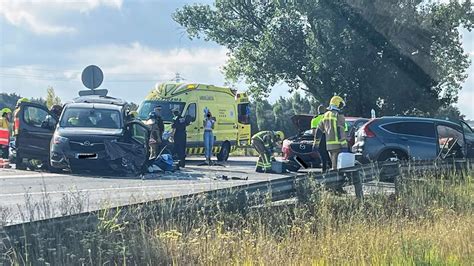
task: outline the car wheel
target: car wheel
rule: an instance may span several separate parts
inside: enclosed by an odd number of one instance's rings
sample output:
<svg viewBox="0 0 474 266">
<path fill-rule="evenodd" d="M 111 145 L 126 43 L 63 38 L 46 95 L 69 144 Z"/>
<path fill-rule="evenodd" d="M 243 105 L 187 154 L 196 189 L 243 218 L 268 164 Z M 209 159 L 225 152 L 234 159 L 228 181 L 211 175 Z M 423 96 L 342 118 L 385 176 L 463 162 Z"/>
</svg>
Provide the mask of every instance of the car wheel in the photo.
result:
<svg viewBox="0 0 474 266">
<path fill-rule="evenodd" d="M 229 157 L 230 153 L 230 143 L 228 142 L 224 142 L 222 145 L 221 150 L 217 156 L 218 161 L 227 161 Z"/>
<path fill-rule="evenodd" d="M 384 152 L 383 152 L 379 157 L 377 161 L 382 162 L 399 162 L 408 160 L 408 156 L 404 153 L 401 151 L 393 150 L 389 150 Z M 389 182 L 394 182 L 395 178 L 399 173 L 399 169 L 398 167 L 388 166 L 382 166 L 380 169 L 380 181 Z"/>
<path fill-rule="evenodd" d="M 404 161 L 408 160 L 408 157 L 404 152 L 396 150 L 388 150 L 384 152 L 379 156 L 377 161 L 382 162 L 393 162 Z"/>
<path fill-rule="evenodd" d="M 298 163 L 291 161 L 287 161 L 289 162 L 285 163 L 285 169 L 291 172 L 297 172 L 301 167 Z"/>
</svg>

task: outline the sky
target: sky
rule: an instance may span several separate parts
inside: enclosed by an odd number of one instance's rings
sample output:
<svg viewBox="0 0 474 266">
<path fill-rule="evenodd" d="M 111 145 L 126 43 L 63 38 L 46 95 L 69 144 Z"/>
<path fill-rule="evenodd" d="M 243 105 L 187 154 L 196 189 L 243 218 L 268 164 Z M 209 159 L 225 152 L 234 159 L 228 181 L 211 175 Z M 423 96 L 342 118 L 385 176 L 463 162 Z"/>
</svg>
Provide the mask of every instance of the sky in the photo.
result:
<svg viewBox="0 0 474 266">
<path fill-rule="evenodd" d="M 14 92 L 26 97 L 44 97 L 49 86 L 53 87 L 58 95 L 65 101 L 77 96 L 77 92 L 84 88 L 80 80 L 81 71 L 89 64 L 98 65 L 103 70 L 105 78 L 101 88 L 109 89 L 109 94 L 133 102 L 140 103 L 156 83 L 172 80 L 178 72 L 187 82 L 199 82 L 224 86 L 225 80 L 221 70 L 227 59 L 227 49 L 216 44 L 197 39 L 189 40 L 183 28 L 171 19 L 172 13 L 183 5 L 193 3 L 213 3 L 211 0 L 39 0 L 0 0 L 0 91 L 9 93 Z M 469 118 L 474 120 L 474 67 L 472 64 L 468 71 L 469 76 L 464 85 L 459 98 L 459 108 Z M 474 62 L 474 32 L 463 31 L 463 46 Z M 271 102 L 288 94 L 286 85 L 281 85 L 274 88 L 269 98 Z M 245 89 L 245 84 L 239 84 L 239 90 Z"/>
</svg>

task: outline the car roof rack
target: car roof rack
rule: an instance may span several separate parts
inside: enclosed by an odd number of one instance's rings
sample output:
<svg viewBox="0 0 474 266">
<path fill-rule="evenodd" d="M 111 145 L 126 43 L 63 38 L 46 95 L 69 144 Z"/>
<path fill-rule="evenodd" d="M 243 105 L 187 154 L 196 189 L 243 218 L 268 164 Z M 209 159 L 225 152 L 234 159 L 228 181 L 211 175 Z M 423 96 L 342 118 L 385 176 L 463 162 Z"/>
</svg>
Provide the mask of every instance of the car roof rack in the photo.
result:
<svg viewBox="0 0 474 266">
<path fill-rule="evenodd" d="M 123 106 L 127 104 L 125 100 L 108 96 L 91 95 L 89 96 L 84 96 L 78 97 L 73 99 L 72 103 L 91 103 L 110 104 Z"/>
</svg>

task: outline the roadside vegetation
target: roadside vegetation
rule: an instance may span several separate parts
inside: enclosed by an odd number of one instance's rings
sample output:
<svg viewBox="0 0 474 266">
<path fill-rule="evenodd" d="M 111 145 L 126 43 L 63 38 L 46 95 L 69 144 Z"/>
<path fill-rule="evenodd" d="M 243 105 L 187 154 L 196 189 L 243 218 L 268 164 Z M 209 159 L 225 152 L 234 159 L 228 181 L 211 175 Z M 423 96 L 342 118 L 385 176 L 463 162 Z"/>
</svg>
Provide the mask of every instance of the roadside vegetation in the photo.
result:
<svg viewBox="0 0 474 266">
<path fill-rule="evenodd" d="M 118 264 L 162 265 L 177 264 L 262 264 L 273 265 L 306 264 L 324 265 L 333 264 L 393 264 L 397 265 L 428 264 L 471 265 L 474 261 L 474 174 L 461 174 L 440 177 L 429 174 L 419 174 L 403 179 L 396 194 L 375 193 L 359 201 L 349 195 L 337 195 L 313 184 L 302 186 L 298 193 L 298 200 L 275 206 L 266 196 L 253 207 L 239 206 L 237 199 L 227 204 L 209 199 L 197 198 L 183 208 L 177 209 L 173 202 L 169 202 L 164 206 L 134 210 L 125 221 L 118 219 L 126 211 L 103 212 L 92 229 L 79 231 L 73 228 L 60 235 L 46 237 L 40 233 L 27 237 L 30 244 L 26 249 L 19 249 L 16 243 L 7 243 L 6 251 L 0 262 L 19 264 Z"/>
</svg>

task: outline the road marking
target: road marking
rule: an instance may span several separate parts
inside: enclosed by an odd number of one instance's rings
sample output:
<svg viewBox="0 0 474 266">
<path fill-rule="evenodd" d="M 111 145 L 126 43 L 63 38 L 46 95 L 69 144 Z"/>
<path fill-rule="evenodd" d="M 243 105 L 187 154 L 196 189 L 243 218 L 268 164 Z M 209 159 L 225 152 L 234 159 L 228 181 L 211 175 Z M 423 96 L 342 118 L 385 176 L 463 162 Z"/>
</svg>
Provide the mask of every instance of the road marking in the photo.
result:
<svg viewBox="0 0 474 266">
<path fill-rule="evenodd" d="M 45 173 L 47 174 L 39 173 L 31 173 L 33 174 L 23 175 L 12 175 L 4 176 L 0 177 L 0 179 L 7 179 L 24 178 L 28 178 L 47 177 L 73 177 L 70 175 L 55 174 Z"/>
<path fill-rule="evenodd" d="M 241 182 L 247 180 L 232 180 L 225 183 L 207 182 L 191 184 L 174 184 L 166 185 L 144 186 L 125 187 L 111 188 L 98 188 L 75 190 L 46 191 L 44 192 L 24 192 L 20 193 L 0 194 L 0 197 L 20 196 L 29 195 L 37 195 L 52 194 L 67 193 L 86 192 L 109 191 L 118 191 L 123 190 L 142 189 L 165 188 L 180 187 L 187 186 L 191 188 L 197 188 L 199 186 L 203 186 L 215 184 L 220 184 L 218 185 L 227 184 L 231 185 L 242 184 L 249 184 L 253 182 Z M 218 187 L 211 190 L 219 189 L 223 187 Z M 255 180 L 253 181 L 257 182 L 260 180 Z M 193 186 L 197 184 L 198 186 Z M 162 192 L 167 192 L 166 190 Z"/>
</svg>

